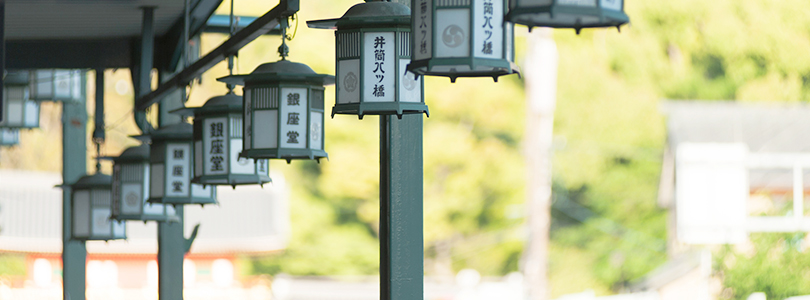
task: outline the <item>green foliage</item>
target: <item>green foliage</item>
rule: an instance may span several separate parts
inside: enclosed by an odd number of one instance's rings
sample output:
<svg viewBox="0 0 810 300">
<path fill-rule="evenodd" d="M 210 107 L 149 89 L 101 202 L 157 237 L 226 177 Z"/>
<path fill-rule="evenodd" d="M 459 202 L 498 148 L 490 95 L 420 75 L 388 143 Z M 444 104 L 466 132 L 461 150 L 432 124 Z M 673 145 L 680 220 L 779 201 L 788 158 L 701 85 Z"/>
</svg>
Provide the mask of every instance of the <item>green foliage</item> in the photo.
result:
<svg viewBox="0 0 810 300">
<path fill-rule="evenodd" d="M 7 254 L 0 254 L 0 276 L 24 276 L 26 273 L 25 259 L 23 255 Z"/>
<path fill-rule="evenodd" d="M 726 289 L 721 295 L 721 299 L 745 299 L 753 292 L 764 292 L 768 299 L 774 299 L 779 300 L 794 296 L 810 294 L 810 253 L 803 242 L 807 238 L 806 233 L 784 234 L 751 234 L 751 240 L 752 244 L 747 251 L 735 251 L 727 245 L 715 255 L 714 269 L 718 270 Z"/>
</svg>

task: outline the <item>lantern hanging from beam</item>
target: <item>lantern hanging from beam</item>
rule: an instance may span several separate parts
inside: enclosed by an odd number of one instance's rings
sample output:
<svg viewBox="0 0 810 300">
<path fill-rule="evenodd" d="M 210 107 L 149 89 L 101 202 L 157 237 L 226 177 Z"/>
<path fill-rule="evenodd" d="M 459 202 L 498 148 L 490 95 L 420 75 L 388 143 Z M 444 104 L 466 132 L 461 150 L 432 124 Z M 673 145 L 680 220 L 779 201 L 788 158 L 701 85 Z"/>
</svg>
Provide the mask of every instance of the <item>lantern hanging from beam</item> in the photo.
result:
<svg viewBox="0 0 810 300">
<path fill-rule="evenodd" d="M 511 22 L 528 26 L 530 30 L 535 27 L 572 28 L 579 34 L 582 28 L 611 27 L 619 27 L 629 22 L 629 17 L 624 13 L 624 0 L 509 0 L 509 11 L 505 18 Z"/>
<path fill-rule="evenodd" d="M 40 101 L 67 101 L 79 99 L 82 95 L 82 80 L 83 72 L 80 70 L 54 69 L 39 69 L 30 71 L 30 99 Z"/>
<path fill-rule="evenodd" d="M 103 240 L 126 239 L 126 227 L 124 222 L 111 220 L 111 188 L 112 180 L 110 176 L 98 173 L 97 174 L 84 176 L 71 185 L 63 185 L 71 189 L 71 202 L 72 234 L 73 238 L 84 240 Z"/>
<path fill-rule="evenodd" d="M 336 29 L 336 103 L 332 110 L 332 117 L 336 114 L 347 114 L 358 115 L 361 119 L 365 114 L 386 115 L 395 114 L 401 118 L 402 114 L 417 113 L 429 113 L 423 97 L 423 80 L 405 69 L 411 58 L 411 10 L 403 4 L 389 2 L 371 1 L 353 6 L 339 19 L 307 21 L 309 28 Z"/>
<path fill-rule="evenodd" d="M 514 24 L 504 21 L 506 0 L 414 0 L 412 18 L 412 48 L 411 62 L 406 69 L 420 75 L 449 77 L 453 83 L 459 77 L 491 77 L 496 81 L 501 76 L 520 72 L 514 61 Z"/>
<path fill-rule="evenodd" d="M 230 92 L 228 94 L 209 99 L 202 107 L 180 109 L 173 112 L 187 116 L 194 115 L 194 177 L 191 182 L 207 185 L 226 185 L 263 184 L 271 181 L 269 174 L 269 164 L 267 159 L 249 159 L 238 156 L 243 147 L 243 133 L 242 98 Z"/>
<path fill-rule="evenodd" d="M 150 146 L 145 144 L 128 148 L 116 157 L 111 157 L 113 164 L 112 187 L 112 218 L 117 220 L 168 221 L 178 220 L 173 206 L 160 203 L 148 203 L 150 188 Z"/>
<path fill-rule="evenodd" d="M 37 102 L 29 99 L 29 92 L 28 85 L 29 83 L 28 72 L 24 71 L 11 71 L 5 76 L 2 103 L 3 107 L 2 111 L 3 115 L 0 122 L 0 127 L 9 128 L 34 128 L 39 127 L 39 114 L 40 108 Z"/>
<path fill-rule="evenodd" d="M 335 83 L 332 75 L 318 74 L 305 64 L 297 63 L 283 59 L 277 62 L 267 63 L 259 66 L 250 75 L 234 75 L 217 79 L 230 84 L 243 85 L 243 147 L 240 156 L 257 159 L 285 159 L 288 163 L 295 159 L 320 159 L 328 156 L 324 149 L 324 85 Z"/>
<path fill-rule="evenodd" d="M 17 145 L 19 142 L 19 129 L 4 128 L 0 128 L 0 146 L 10 146 Z"/>
<path fill-rule="evenodd" d="M 135 137 L 141 140 L 150 142 L 150 181 L 149 185 L 150 189 L 148 202 L 168 204 L 199 204 L 203 205 L 216 203 L 216 187 L 191 183 L 194 167 L 193 163 L 192 142 L 193 132 L 192 125 L 187 123 L 180 123 L 162 127 L 146 135 Z"/>
</svg>

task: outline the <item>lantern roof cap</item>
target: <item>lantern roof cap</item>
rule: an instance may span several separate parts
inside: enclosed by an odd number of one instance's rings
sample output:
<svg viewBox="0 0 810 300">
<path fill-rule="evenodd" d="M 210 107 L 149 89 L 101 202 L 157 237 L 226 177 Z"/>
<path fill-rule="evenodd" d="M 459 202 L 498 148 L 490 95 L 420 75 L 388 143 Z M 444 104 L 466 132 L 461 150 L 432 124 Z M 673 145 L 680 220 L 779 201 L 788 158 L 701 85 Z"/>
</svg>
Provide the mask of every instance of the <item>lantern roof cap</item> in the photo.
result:
<svg viewBox="0 0 810 300">
<path fill-rule="evenodd" d="M 141 135 L 132 137 L 145 142 L 149 142 L 167 140 L 191 140 L 193 136 L 193 127 L 191 124 L 183 123 L 174 124 L 166 126 L 161 127 L 154 131 Z"/>
<path fill-rule="evenodd" d="M 281 60 L 276 62 L 266 63 L 259 66 L 251 73 L 246 75 L 235 75 L 219 78 L 216 80 L 223 82 L 232 84 L 243 85 L 246 83 L 273 81 L 316 81 L 323 85 L 329 85 L 334 84 L 334 75 L 318 74 L 308 66 L 306 64 L 294 62 L 287 60 Z"/>
<path fill-rule="evenodd" d="M 126 162 L 147 162 L 150 158 L 150 149 L 149 145 L 143 144 L 141 145 L 127 148 L 117 157 L 113 157 L 112 160 L 117 163 Z"/>
<path fill-rule="evenodd" d="M 196 114 L 217 113 L 226 113 L 241 112 L 242 108 L 242 96 L 237 95 L 230 92 L 227 94 L 210 98 L 202 107 L 193 107 L 181 108 L 170 112 L 172 113 L 184 116 L 192 116 Z"/>
<path fill-rule="evenodd" d="M 18 71 L 9 71 L 6 75 L 4 79 L 4 85 L 29 85 L 29 73 L 26 71 L 16 70 Z"/>
<path fill-rule="evenodd" d="M 411 10 L 406 5 L 394 2 L 374 1 L 370 2 L 362 3 L 352 6 L 340 19 L 330 19 L 307 21 L 307 27 L 321 29 L 335 29 L 347 26 L 347 27 L 373 24 L 382 25 L 410 25 L 411 19 Z"/>
<path fill-rule="evenodd" d="M 110 188 L 112 183 L 112 177 L 101 173 L 95 173 L 97 174 L 81 176 L 75 183 L 71 184 L 63 184 L 57 187 L 69 187 L 73 189 L 85 189 L 97 187 L 103 187 Z"/>
</svg>

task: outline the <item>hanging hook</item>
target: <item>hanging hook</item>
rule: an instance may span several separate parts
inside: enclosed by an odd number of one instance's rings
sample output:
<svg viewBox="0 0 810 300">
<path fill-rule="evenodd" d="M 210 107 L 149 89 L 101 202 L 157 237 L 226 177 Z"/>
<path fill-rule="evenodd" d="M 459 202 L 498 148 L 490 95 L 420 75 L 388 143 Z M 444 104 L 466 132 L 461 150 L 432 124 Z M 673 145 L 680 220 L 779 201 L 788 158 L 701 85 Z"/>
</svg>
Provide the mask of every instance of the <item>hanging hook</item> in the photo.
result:
<svg viewBox="0 0 810 300">
<path fill-rule="evenodd" d="M 287 36 L 287 29 L 289 25 L 286 17 L 279 19 L 279 26 L 281 31 L 282 43 L 279 47 L 278 50 L 279 53 L 282 61 L 286 60 L 286 58 L 289 54 L 289 48 L 286 44 Z"/>
</svg>

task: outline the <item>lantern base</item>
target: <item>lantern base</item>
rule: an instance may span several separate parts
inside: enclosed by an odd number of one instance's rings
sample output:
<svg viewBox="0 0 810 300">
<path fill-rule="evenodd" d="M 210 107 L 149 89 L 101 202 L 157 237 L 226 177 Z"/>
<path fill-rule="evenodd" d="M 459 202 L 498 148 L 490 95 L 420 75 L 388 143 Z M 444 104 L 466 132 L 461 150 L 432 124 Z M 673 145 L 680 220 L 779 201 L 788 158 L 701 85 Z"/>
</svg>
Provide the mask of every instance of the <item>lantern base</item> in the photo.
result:
<svg viewBox="0 0 810 300">
<path fill-rule="evenodd" d="M 402 114 L 418 114 L 425 113 L 429 118 L 429 111 L 427 105 L 421 102 L 416 102 L 412 103 L 406 102 L 366 102 L 362 103 L 336 104 L 332 109 L 332 117 L 334 118 L 335 114 L 357 115 L 361 120 L 364 115 L 397 115 L 401 120 Z"/>
<path fill-rule="evenodd" d="M 475 58 L 432 58 L 430 59 L 416 60 L 411 62 L 407 67 L 408 71 L 414 73 L 417 77 L 420 75 L 449 77 L 453 83 L 459 77 L 491 77 L 497 83 L 498 77 L 515 73 L 519 74 L 519 69 L 517 65 L 507 60 L 497 59 Z"/>
<path fill-rule="evenodd" d="M 193 178 L 191 182 L 205 186 L 210 185 L 229 185 L 234 187 L 237 185 L 255 185 L 257 184 L 262 185 L 273 181 L 268 175 L 244 174 L 231 174 L 229 175 L 206 175 Z"/>
<path fill-rule="evenodd" d="M 519 7 L 513 8 L 506 16 L 507 21 L 528 26 L 530 31 L 534 27 L 574 28 L 578 35 L 582 28 L 592 28 L 619 27 L 629 22 L 629 18 L 624 12 L 594 7 L 588 7 L 561 5 L 549 5 L 549 6 L 527 7 L 529 8 Z"/>
<path fill-rule="evenodd" d="M 299 149 L 277 148 L 275 149 L 245 149 L 238 155 L 241 157 L 257 159 L 285 159 L 289 163 L 293 160 L 306 159 L 319 161 L 322 158 L 328 158 L 328 154 L 323 150 Z"/>
<path fill-rule="evenodd" d="M 202 197 L 161 197 L 159 198 L 150 198 L 146 201 L 149 203 L 157 203 L 177 205 L 196 204 L 202 205 L 209 204 L 217 204 L 216 198 Z"/>
<path fill-rule="evenodd" d="M 179 217 L 172 215 L 136 215 L 121 214 L 116 216 L 111 217 L 111 219 L 119 221 L 142 221 L 146 222 L 146 221 L 169 222 L 179 222 Z"/>
</svg>

